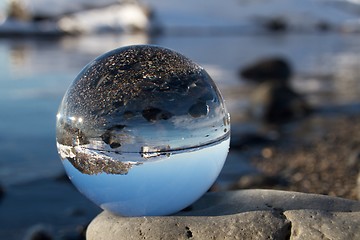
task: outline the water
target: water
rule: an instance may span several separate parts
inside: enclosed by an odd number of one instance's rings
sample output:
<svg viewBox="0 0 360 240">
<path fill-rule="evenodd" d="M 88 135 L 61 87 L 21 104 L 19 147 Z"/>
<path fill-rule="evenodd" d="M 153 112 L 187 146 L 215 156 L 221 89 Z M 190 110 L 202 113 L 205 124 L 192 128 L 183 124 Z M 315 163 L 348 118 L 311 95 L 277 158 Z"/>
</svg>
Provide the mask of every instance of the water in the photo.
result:
<svg viewBox="0 0 360 240">
<path fill-rule="evenodd" d="M 97 204 L 103 208 L 121 215 L 132 216 L 155 215 L 165 215 L 173 213 L 186 207 L 197 199 L 208 190 L 219 174 L 227 155 L 229 143 L 229 137 L 227 139 L 207 147 L 198 148 L 191 151 L 183 151 L 180 153 L 171 153 L 167 156 L 159 156 L 152 160 L 139 165 L 133 165 L 127 174 L 110 174 L 102 173 L 93 175 L 83 174 L 79 171 L 67 160 L 63 160 L 65 168 L 72 181 L 79 190 Z M 143 158 L 138 154 L 124 154 L 120 156 L 121 160 L 125 159 L 130 162 L 142 162 Z"/>
</svg>

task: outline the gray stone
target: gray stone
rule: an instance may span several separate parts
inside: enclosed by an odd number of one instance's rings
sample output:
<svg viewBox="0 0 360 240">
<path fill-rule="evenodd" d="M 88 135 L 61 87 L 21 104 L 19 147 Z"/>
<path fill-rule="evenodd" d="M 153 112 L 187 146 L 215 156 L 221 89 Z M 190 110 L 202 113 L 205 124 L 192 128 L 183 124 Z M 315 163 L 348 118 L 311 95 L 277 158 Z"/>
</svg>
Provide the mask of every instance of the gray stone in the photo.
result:
<svg viewBox="0 0 360 240">
<path fill-rule="evenodd" d="M 205 194 L 205 195 L 192 205 L 192 208 L 190 212 L 181 212 L 177 215 L 202 216 L 214 216 L 234 214 L 251 211 L 268 210 L 279 210 L 284 211 L 288 210 L 311 209 L 338 212 L 346 212 L 351 211 L 356 212 L 360 212 L 360 202 L 341 198 L 331 197 L 325 195 L 301 193 L 297 192 L 272 190 L 249 189 L 251 190 L 242 190 L 222 192 L 210 193 Z"/>
<path fill-rule="evenodd" d="M 167 239 L 287 239 L 291 238 L 314 239 L 324 236 L 336 239 L 349 239 L 353 236 L 358 237 L 360 233 L 359 229 L 360 215 L 360 202 L 320 195 L 270 190 L 239 190 L 226 192 L 208 193 L 201 198 L 185 211 L 180 212 L 172 216 L 136 217 L 125 217 L 117 216 L 105 211 L 96 217 L 89 226 L 87 232 L 87 239 Z M 317 228 L 310 228 L 317 225 Z"/>
<path fill-rule="evenodd" d="M 216 216 L 191 216 L 183 217 L 177 216 L 155 217 L 120 217 L 105 211 L 94 219 L 88 228 L 86 239 L 90 240 L 151 239 L 202 239 L 206 240 L 211 239 L 285 239 L 289 233 L 290 223 L 280 215 L 269 211 L 258 211 L 242 213 L 232 215 Z"/>
<path fill-rule="evenodd" d="M 295 240 L 300 239 L 360 239 L 360 212 L 330 212 L 315 210 L 290 210 L 283 213 L 292 224 L 291 233 L 291 239 Z"/>
</svg>

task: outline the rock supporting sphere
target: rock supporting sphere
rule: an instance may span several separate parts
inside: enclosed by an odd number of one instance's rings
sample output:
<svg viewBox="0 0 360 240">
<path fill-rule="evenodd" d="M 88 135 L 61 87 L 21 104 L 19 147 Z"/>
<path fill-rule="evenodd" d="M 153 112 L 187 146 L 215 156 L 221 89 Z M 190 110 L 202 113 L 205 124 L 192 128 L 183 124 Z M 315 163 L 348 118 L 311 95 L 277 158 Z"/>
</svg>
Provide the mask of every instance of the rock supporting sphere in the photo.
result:
<svg viewBox="0 0 360 240">
<path fill-rule="evenodd" d="M 189 205 L 203 194 L 216 179 L 227 156 L 229 141 L 230 119 L 218 89 L 204 69 L 182 55 L 166 48 L 146 45 L 138 45 L 116 49 L 98 57 L 87 65 L 76 78 L 67 91 L 60 106 L 57 116 L 57 141 L 58 151 L 69 177 L 78 189 L 89 198 L 104 209 L 126 216 L 163 215 L 174 213 Z"/>
</svg>

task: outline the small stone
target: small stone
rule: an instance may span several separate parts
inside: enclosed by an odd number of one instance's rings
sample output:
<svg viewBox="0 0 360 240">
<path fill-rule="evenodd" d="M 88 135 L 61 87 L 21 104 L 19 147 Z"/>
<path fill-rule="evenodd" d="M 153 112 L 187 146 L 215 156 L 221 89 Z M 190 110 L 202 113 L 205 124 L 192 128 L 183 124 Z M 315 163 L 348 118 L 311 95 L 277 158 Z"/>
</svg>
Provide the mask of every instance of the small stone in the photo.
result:
<svg viewBox="0 0 360 240">
<path fill-rule="evenodd" d="M 347 163 L 346 163 L 349 168 L 357 171 L 360 170 L 360 151 L 358 150 L 353 152 L 352 153 L 348 159 Z"/>
<path fill-rule="evenodd" d="M 150 122 L 154 122 L 158 120 L 167 120 L 171 118 L 172 116 L 173 115 L 169 112 L 164 110 L 162 110 L 158 108 L 150 107 L 142 111 L 142 115 L 146 120 Z"/>
<path fill-rule="evenodd" d="M 204 102 L 199 101 L 190 107 L 189 112 L 189 113 L 192 117 L 196 118 L 200 117 L 205 116 L 208 114 L 209 110 L 209 106 Z"/>
<path fill-rule="evenodd" d="M 38 224 L 29 228 L 26 233 L 24 239 L 27 240 L 50 240 L 54 239 L 50 230 L 49 227 L 42 224 Z"/>
<path fill-rule="evenodd" d="M 262 149 L 261 154 L 264 158 L 268 159 L 274 156 L 275 152 L 273 151 L 275 150 L 269 147 L 266 147 Z"/>
</svg>

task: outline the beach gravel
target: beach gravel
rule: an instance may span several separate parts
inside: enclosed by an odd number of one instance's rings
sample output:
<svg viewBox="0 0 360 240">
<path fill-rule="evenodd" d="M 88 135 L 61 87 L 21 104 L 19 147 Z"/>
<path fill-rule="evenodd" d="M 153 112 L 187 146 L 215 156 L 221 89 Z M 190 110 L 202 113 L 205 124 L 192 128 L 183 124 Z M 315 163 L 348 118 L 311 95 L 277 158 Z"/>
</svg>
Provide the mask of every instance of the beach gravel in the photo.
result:
<svg viewBox="0 0 360 240">
<path fill-rule="evenodd" d="M 339 114 L 335 116 L 331 115 L 322 115 L 318 114 L 311 117 L 299 124 L 290 136 L 286 136 L 278 145 L 272 146 L 266 146 L 262 149 L 259 157 L 253 157 L 252 162 L 257 168 L 267 176 L 277 177 L 286 180 L 287 184 L 273 186 L 273 189 L 322 194 L 356 200 L 360 199 L 359 188 L 360 181 L 357 185 L 357 179 L 360 169 L 360 160 L 359 156 L 360 148 L 360 118 L 359 114 L 353 115 L 349 114 L 343 115 Z M 262 188 L 267 186 L 256 186 Z"/>
</svg>

